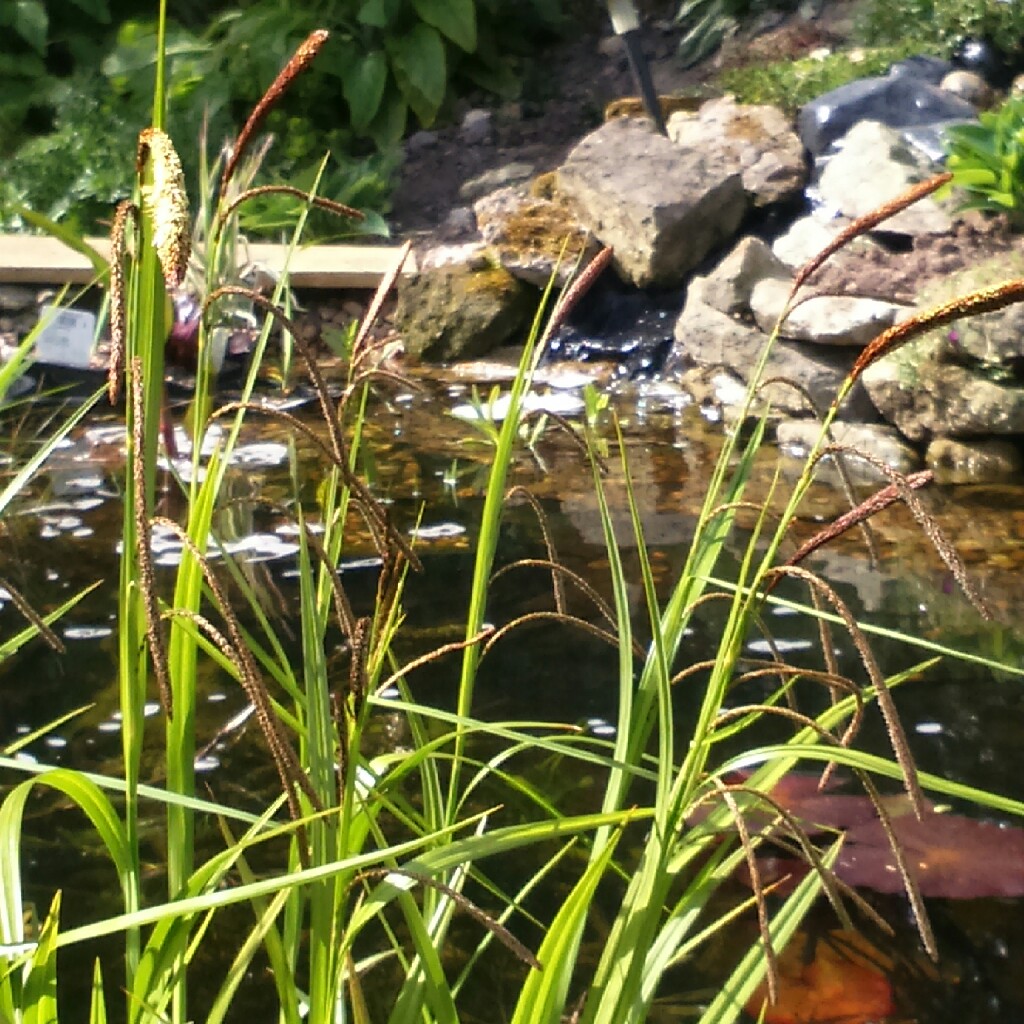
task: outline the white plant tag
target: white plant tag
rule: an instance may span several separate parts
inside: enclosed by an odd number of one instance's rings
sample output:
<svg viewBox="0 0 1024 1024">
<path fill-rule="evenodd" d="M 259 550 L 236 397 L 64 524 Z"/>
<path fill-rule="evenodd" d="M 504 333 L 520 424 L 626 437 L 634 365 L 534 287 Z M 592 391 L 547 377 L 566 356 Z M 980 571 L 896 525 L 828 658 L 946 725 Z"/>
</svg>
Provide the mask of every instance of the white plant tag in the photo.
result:
<svg viewBox="0 0 1024 1024">
<path fill-rule="evenodd" d="M 41 311 L 40 322 L 44 325 L 38 334 L 35 349 L 35 360 L 41 363 L 81 369 L 89 368 L 96 323 L 96 315 L 87 311 L 72 310 L 46 306 Z"/>
</svg>

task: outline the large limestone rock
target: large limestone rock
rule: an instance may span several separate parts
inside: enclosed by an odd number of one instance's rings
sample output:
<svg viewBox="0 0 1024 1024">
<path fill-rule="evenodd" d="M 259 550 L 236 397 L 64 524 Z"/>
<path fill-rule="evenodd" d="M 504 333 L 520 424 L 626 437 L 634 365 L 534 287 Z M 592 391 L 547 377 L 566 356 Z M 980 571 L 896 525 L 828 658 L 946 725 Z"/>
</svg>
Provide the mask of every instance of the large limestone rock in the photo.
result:
<svg viewBox="0 0 1024 1024">
<path fill-rule="evenodd" d="M 602 243 L 614 248 L 616 265 L 621 275 L 637 286 L 677 287 L 708 253 L 735 233 L 748 203 L 739 173 L 724 173 L 698 153 L 680 149 L 642 120 L 622 117 L 608 122 L 581 140 L 558 171 L 558 189 L 574 209 L 581 223 L 592 231 Z"/>
<path fill-rule="evenodd" d="M 820 155 L 859 122 L 870 120 L 897 128 L 976 119 L 976 110 L 967 102 L 914 74 L 898 73 L 854 81 L 822 95 L 801 108 L 797 121 L 797 129 L 804 144 L 813 155 Z"/>
<path fill-rule="evenodd" d="M 896 425 L 905 436 L 915 441 L 927 441 L 937 436 L 966 438 L 1024 433 L 1024 385 L 1002 382 L 944 358 L 942 338 L 931 336 L 906 344 L 868 367 L 861 379 L 872 401 L 885 419 Z"/>
<path fill-rule="evenodd" d="M 537 303 L 537 292 L 519 281 L 503 268 L 489 265 L 482 268 L 472 263 L 439 266 L 400 283 L 394 320 L 410 357 L 432 362 L 442 362 L 479 357 L 526 332 Z"/>
<path fill-rule="evenodd" d="M 852 219 L 866 214 L 934 174 L 937 170 L 928 157 L 905 142 L 896 131 L 876 121 L 864 121 L 855 125 L 842 139 L 839 152 L 827 161 L 818 183 L 818 190 L 822 200 L 841 214 Z M 884 222 L 881 229 L 911 235 L 945 233 L 951 229 L 950 203 L 940 204 L 932 196 L 921 200 Z"/>
<path fill-rule="evenodd" d="M 584 266 L 599 250 L 598 242 L 582 228 L 563 203 L 543 195 L 533 195 L 526 188 L 509 186 L 490 193 L 477 201 L 473 207 L 478 228 L 483 238 L 505 268 L 516 277 L 540 288 L 544 288 L 554 274 L 560 286 L 572 273 L 579 261 Z"/>
<path fill-rule="evenodd" d="M 732 250 L 707 276 L 692 278 L 689 287 L 689 294 L 698 296 L 704 303 L 730 316 L 747 315 L 751 309 L 751 296 L 756 286 L 763 280 L 778 280 L 788 289 L 791 283 L 791 275 L 788 267 L 774 255 L 770 247 L 762 240 L 754 236 L 745 236 Z"/>
<path fill-rule="evenodd" d="M 944 354 L 954 361 L 983 363 L 985 371 L 994 377 L 1012 377 L 1024 367 L 1024 303 L 1016 303 L 995 311 L 959 321 L 939 334 Z M 918 306 L 923 309 L 939 305 L 977 290 L 989 288 L 1024 275 L 1024 254 L 1014 251 L 981 263 L 931 283 L 920 291 Z"/>
<path fill-rule="evenodd" d="M 818 295 L 804 299 L 794 306 L 780 327 L 780 336 L 787 339 L 813 342 L 821 345 L 863 347 L 881 332 L 893 324 L 904 308 L 886 301 L 854 296 Z M 758 326 L 767 333 L 771 331 L 783 312 L 790 292 L 790 282 L 768 278 L 758 283 L 751 294 L 751 308 Z"/>
<path fill-rule="evenodd" d="M 669 138 L 679 147 L 703 155 L 709 165 L 724 174 L 740 172 L 744 187 L 755 206 L 763 206 L 793 197 L 804 187 L 808 174 L 803 145 L 783 113 L 775 107 L 763 105 L 739 105 L 731 95 L 704 103 L 696 113 L 677 112 L 669 118 L 667 126 Z"/>
</svg>

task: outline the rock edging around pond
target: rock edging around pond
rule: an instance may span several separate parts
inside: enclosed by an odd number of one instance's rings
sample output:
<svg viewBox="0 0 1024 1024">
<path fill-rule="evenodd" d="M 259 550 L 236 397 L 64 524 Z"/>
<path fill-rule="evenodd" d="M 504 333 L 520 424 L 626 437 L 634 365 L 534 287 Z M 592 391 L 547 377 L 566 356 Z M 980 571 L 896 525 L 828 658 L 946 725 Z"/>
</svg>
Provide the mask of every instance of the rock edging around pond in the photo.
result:
<svg viewBox="0 0 1024 1024">
<path fill-rule="evenodd" d="M 822 156 L 807 157 L 821 147 L 821 122 L 806 107 L 798 120 L 807 142 L 774 107 L 738 105 L 730 96 L 708 101 L 695 111 L 672 114 L 667 138 L 640 117 L 614 118 L 583 138 L 554 172 L 485 195 L 473 208 L 480 236 L 470 244 L 420 252 L 421 274 L 401 286 L 395 323 L 413 359 L 456 362 L 523 338 L 539 296 L 538 287 L 557 267 L 593 256 L 595 238 L 615 251 L 615 273 L 631 287 L 678 291 L 678 310 L 662 371 L 695 392 L 739 395 L 785 302 L 796 270 L 855 219 L 937 171 L 937 130 L 970 112 L 963 100 L 934 86 L 936 67 L 908 65 L 851 90 L 853 111 L 824 96 L 814 103 L 850 126 Z M 841 251 L 806 287 L 781 328 L 766 370 L 771 405 L 783 416 L 804 417 L 827 405 L 865 344 L 887 327 L 947 297 L 1020 274 L 1009 254 L 1014 240 L 991 224 L 956 216 L 954 200 L 929 197 Z M 1019 444 L 1024 435 L 1024 308 L 1012 307 L 926 337 L 878 362 L 850 393 L 840 418 L 865 425 L 857 441 L 902 470 L 916 468 L 916 445 L 940 477 L 951 482 L 1016 478 L 1024 471 Z M 910 124 L 890 100 L 895 91 L 913 105 L 918 90 L 927 89 L 931 119 Z M 923 250 L 930 251 L 931 282 L 900 274 L 900 262 Z M 742 234 L 754 216 L 786 227 L 769 243 L 763 235 Z M 961 273 L 970 245 L 1007 255 Z M 812 211 L 783 220 L 802 201 L 806 188 Z M 874 266 L 873 277 L 854 269 Z"/>
</svg>

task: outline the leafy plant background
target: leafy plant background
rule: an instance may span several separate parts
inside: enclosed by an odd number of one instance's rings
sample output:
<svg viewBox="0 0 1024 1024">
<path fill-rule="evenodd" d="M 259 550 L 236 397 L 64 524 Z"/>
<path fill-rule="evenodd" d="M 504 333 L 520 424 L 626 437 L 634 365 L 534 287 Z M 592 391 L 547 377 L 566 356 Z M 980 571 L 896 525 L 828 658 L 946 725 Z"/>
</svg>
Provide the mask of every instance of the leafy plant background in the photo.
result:
<svg viewBox="0 0 1024 1024">
<path fill-rule="evenodd" d="M 350 205 L 385 213 L 400 138 L 413 124 L 432 125 L 456 95 L 480 89 L 506 98 L 520 89 L 522 61 L 540 41 L 565 27 L 562 0 L 522 0 L 512 18 L 504 0 L 316 0 L 298 5 L 285 0 L 249 0 L 234 4 L 189 2 L 176 4 L 168 35 L 168 127 L 180 146 L 188 180 L 195 182 L 201 125 L 207 122 L 206 136 L 215 147 L 259 97 L 297 45 L 313 28 L 324 27 L 333 34 L 321 61 L 270 117 L 265 127 L 277 137 L 264 165 L 265 180 L 310 181 L 325 151 L 332 155 L 321 187 L 323 194 Z M 0 100 L 0 222 L 8 229 L 22 226 L 17 207 L 22 204 L 80 231 L 94 230 L 129 189 L 129 167 L 116 155 L 132 151 L 139 126 L 145 123 L 151 94 L 155 40 L 154 4 L 147 0 L 16 0 L 0 8 L 0 72 L 9 84 Z M 279 198 L 249 210 L 247 228 L 272 233 L 295 212 L 293 204 Z"/>
</svg>

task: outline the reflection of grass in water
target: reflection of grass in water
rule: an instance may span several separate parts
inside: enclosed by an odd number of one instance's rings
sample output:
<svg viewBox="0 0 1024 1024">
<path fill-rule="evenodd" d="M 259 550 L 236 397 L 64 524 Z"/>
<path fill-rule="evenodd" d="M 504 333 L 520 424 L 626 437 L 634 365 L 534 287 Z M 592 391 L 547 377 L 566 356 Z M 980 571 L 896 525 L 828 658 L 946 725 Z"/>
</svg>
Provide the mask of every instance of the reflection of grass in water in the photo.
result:
<svg viewBox="0 0 1024 1024">
<path fill-rule="evenodd" d="M 800 759 L 901 780 L 913 802 L 920 784 L 889 690 L 928 663 L 886 680 L 867 639 L 835 589 L 780 553 L 810 483 L 825 434 L 777 514 L 764 511 L 779 489 L 755 497 L 750 489 L 766 424 L 729 434 L 699 507 L 693 538 L 674 575 L 658 582 L 622 435 L 609 450 L 622 466 L 617 519 L 590 428 L 581 461 L 591 472 L 608 573 L 600 590 L 569 569 L 540 505 L 528 505 L 543 543 L 542 557 L 504 563 L 507 501 L 531 378 L 545 339 L 539 314 L 511 389 L 506 419 L 489 435 L 494 449 L 474 540 L 472 571 L 451 585 L 466 587 L 458 636 L 413 651 L 402 638 L 421 558 L 366 480 L 368 389 L 408 383 L 377 363 L 364 333 L 355 338 L 337 400 L 299 337 L 294 340 L 321 407 L 320 428 L 250 403 L 255 366 L 240 400 L 219 413 L 229 425 L 222 448 L 202 466 L 196 453 L 181 524 L 154 518 L 163 320 L 163 276 L 145 237 L 155 210 L 145 207 L 125 314 L 131 448 L 126 488 L 118 653 L 124 781 L 52 770 L 38 779 L 84 809 L 118 872 L 124 915 L 59 932 L 62 943 L 124 934 L 128 1020 L 222 1020 L 248 997 L 249 975 L 268 964 L 282 1021 L 345 1019 L 458 1020 L 487 984 L 486 961 L 505 964 L 508 1021 L 638 1022 L 693 1005 L 693 991 L 670 992 L 681 966 L 722 940 L 738 963 L 700 1014 L 703 1022 L 734 1020 L 772 961 L 758 941 L 730 939 L 737 919 L 756 917 L 761 938 L 785 944 L 825 887 L 847 926 L 850 914 L 825 869 L 837 848 L 814 851 L 795 821 L 771 826 L 818 866 L 788 897 L 726 900 L 739 865 L 753 869 L 765 828 L 748 813 Z M 298 574 L 286 597 L 230 559 L 205 556 L 230 497 L 228 459 L 245 418 L 270 415 L 325 466 L 309 495 L 292 457 L 293 494 L 267 503 L 296 522 Z M 214 802 L 194 796 L 201 675 L 210 664 L 236 683 L 253 709 L 250 734 Z M 554 670 L 567 691 L 589 668 L 582 656 L 560 669 L 546 659 L 534 629 L 603 646 L 608 698 L 603 728 L 548 721 L 544 682 Z M 801 611 L 818 632 L 819 661 L 796 666 L 773 644 L 767 593 L 779 578 L 802 585 L 813 603 Z M 44 930 L 27 984 L 16 971 L 0 979 L 0 1005 L 43 1009 L 58 969 Z M 13 855 L 0 862 L 0 924 L 5 942 L 22 941 L 21 862 Z M 152 574 L 147 540 L 155 522 L 186 547 L 171 590 Z M 226 940 L 222 907 L 244 911 L 223 973 L 185 990 L 207 950 Z M 864 706 L 879 702 L 894 754 L 887 759 L 856 750 Z M 343 570 L 354 517 L 376 556 L 363 595 Z M 495 685 L 517 687 L 528 701 L 523 721 L 481 717 Z M 151 666 L 165 676 L 163 734 L 143 748 Z M 0 824 L 8 850 L 17 850 L 29 781 L 6 794 Z M 914 511 L 959 579 L 963 569 L 903 480 L 893 479 L 897 496 Z M 940 310 L 869 345 L 856 370 L 948 313 Z M 928 777 L 928 788 L 1021 815 L 1024 806 Z M 190 424 L 195 436 L 204 431 L 211 380 L 202 365 Z M 858 651 L 856 672 L 843 671 L 831 653 L 840 634 Z M 273 301 L 252 294 L 253 304 L 290 334 L 295 326 Z M 267 93 L 277 96 L 316 48 L 314 40 Z M 786 741 L 765 745 L 758 730 L 772 719 L 784 724 Z M 166 857 L 166 896 L 153 893 L 148 869 Z M 686 641 L 689 628 L 711 621 L 697 659 Z M 290 638 L 271 610 L 284 596 L 295 624 Z M 512 680 L 493 664 L 509 647 L 520 657 Z M 276 791 L 228 789 L 274 773 Z M 921 935 L 929 938 L 928 917 L 906 878 Z M 447 679 L 450 703 L 436 703 L 428 679 Z M 849 525 L 870 519 L 882 501 L 856 507 Z M 163 776 L 167 785 L 154 793 L 141 780 Z M 1016 296 L 1011 287 L 989 298 L 995 304 Z M 381 717 L 396 729 L 381 743 Z M 545 602 L 522 599 L 536 585 Z M 740 783 L 729 771 L 755 767 Z"/>
</svg>

